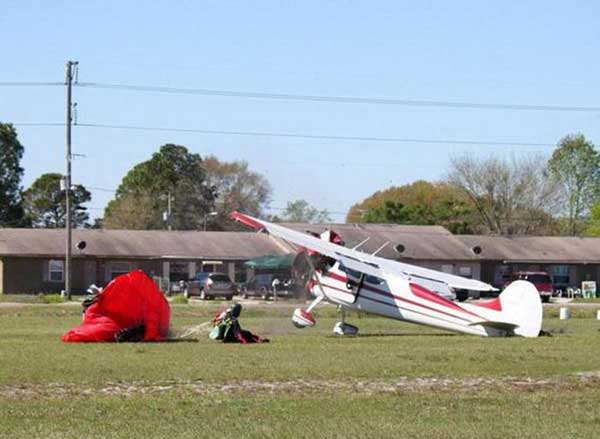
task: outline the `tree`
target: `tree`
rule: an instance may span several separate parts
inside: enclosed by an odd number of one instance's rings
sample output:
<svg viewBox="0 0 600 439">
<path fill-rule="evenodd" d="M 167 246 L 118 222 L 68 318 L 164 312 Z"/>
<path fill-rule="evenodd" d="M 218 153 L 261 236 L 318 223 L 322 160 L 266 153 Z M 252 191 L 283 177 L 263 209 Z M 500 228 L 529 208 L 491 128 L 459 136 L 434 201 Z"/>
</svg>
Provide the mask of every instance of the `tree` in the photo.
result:
<svg viewBox="0 0 600 439">
<path fill-rule="evenodd" d="M 89 225 L 89 228 L 94 229 L 103 229 L 104 227 L 104 219 L 100 217 L 96 218 L 95 218 L 93 223 Z"/>
<path fill-rule="evenodd" d="M 519 234 L 555 234 L 557 230 L 557 222 L 552 215 L 559 202 L 556 185 L 549 177 L 542 156 L 524 156 L 517 159 L 514 156 L 511 160 L 495 157 L 479 159 L 466 155 L 452 159 L 448 178 L 448 182 L 468 196 L 472 202 L 480 220 L 476 232 L 508 235 Z"/>
<path fill-rule="evenodd" d="M 565 136 L 559 143 L 548 163 L 551 176 L 559 185 L 565 200 L 567 223 L 567 234 L 575 235 L 581 232 L 583 225 L 583 218 L 599 194 L 600 184 L 600 156 L 592 143 L 585 139 L 582 134 Z"/>
<path fill-rule="evenodd" d="M 16 227 L 24 225 L 24 217 L 22 205 L 21 191 L 22 189 L 20 185 L 23 174 L 23 168 L 19 165 L 24 152 L 24 148 L 17 138 L 17 134 L 12 124 L 8 124 L 0 123 L 0 227 Z"/>
<path fill-rule="evenodd" d="M 61 183 L 62 175 L 57 173 L 47 173 L 40 176 L 23 194 L 23 204 L 26 217 L 33 227 L 60 228 L 65 227 L 66 223 L 66 192 L 61 190 Z M 74 185 L 71 190 L 72 216 L 72 221 L 73 227 L 86 227 L 89 216 L 83 204 L 91 200 L 91 194 L 83 185 Z"/>
<path fill-rule="evenodd" d="M 228 219 L 229 213 L 235 210 L 243 212 L 253 216 L 260 217 L 269 203 L 272 190 L 268 181 L 260 174 L 250 170 L 247 161 L 220 162 L 215 156 L 208 156 L 202 161 L 202 166 L 206 173 L 206 182 L 208 186 L 215 188 L 218 198 L 214 208 L 218 215 L 210 219 L 209 228 L 223 230 L 230 230 L 241 227 Z"/>
<path fill-rule="evenodd" d="M 328 223 L 332 221 L 327 210 L 319 210 L 309 204 L 306 200 L 301 199 L 290 202 L 288 202 L 286 207 L 282 212 L 281 216 L 275 216 L 271 217 L 271 221 L 276 222 L 309 223 Z"/>
<path fill-rule="evenodd" d="M 584 230 L 584 235 L 597 237 L 600 236 L 600 202 L 596 202 L 590 210 L 590 214 Z"/>
<path fill-rule="evenodd" d="M 105 210 L 105 217 L 102 224 L 103 228 L 112 229 L 126 229 L 135 230 L 158 229 L 165 228 L 165 223 L 162 219 L 156 196 L 145 192 L 138 193 L 126 193 L 115 199 L 110 201 Z"/>
<path fill-rule="evenodd" d="M 454 233 L 472 233 L 475 222 L 474 207 L 468 197 L 460 191 L 446 183 L 440 182 L 417 181 L 413 183 L 397 187 L 393 187 L 375 193 L 361 202 L 354 205 L 350 210 L 347 217 L 347 222 L 358 223 L 387 223 L 444 226 Z"/>
<path fill-rule="evenodd" d="M 105 209 L 104 224 L 105 228 L 156 229 L 163 229 L 169 225 L 176 230 L 193 230 L 202 228 L 205 215 L 212 210 L 215 199 L 214 189 L 206 184 L 206 175 L 202 165 L 202 160 L 199 154 L 191 153 L 183 145 L 165 144 L 147 161 L 137 164 L 126 174 L 117 190 L 115 199 L 110 202 Z M 165 220 L 164 216 L 168 209 L 169 201 L 171 205 L 171 216 Z"/>
</svg>

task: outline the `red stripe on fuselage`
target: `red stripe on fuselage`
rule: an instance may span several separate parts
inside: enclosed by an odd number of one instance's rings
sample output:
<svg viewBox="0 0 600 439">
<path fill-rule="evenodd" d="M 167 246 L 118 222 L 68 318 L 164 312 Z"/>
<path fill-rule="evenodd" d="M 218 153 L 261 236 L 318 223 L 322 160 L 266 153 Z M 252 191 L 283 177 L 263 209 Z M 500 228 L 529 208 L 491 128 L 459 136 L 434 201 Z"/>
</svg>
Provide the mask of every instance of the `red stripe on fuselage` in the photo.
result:
<svg viewBox="0 0 600 439">
<path fill-rule="evenodd" d="M 468 312 L 453 302 L 417 284 L 413 283 L 409 283 L 410 288 L 412 293 L 416 296 L 421 298 L 438 304 L 443 306 L 461 311 Z"/>
<path fill-rule="evenodd" d="M 482 307 L 490 309 L 497 311 L 502 311 L 502 309 L 501 302 L 499 297 L 493 299 L 485 301 L 474 302 L 473 304 Z"/>
<path fill-rule="evenodd" d="M 439 313 L 465 321 L 471 322 L 472 320 L 428 306 L 394 294 L 390 292 L 376 288 L 367 284 L 363 284 L 362 288 L 363 288 L 374 293 L 389 297 Z M 328 270 L 324 275 L 344 283 L 348 282 L 348 278 Z M 450 302 L 457 308 L 451 307 L 454 309 L 481 319 L 488 320 L 481 317 Z"/>
<path fill-rule="evenodd" d="M 425 317 L 441 321 L 442 322 L 451 324 L 458 325 L 458 323 L 436 316 L 415 310 L 403 307 L 399 305 L 391 303 L 377 299 L 368 296 L 362 295 L 360 299 L 371 301 L 377 303 L 396 309 L 396 310 L 407 311 L 412 313 L 421 315 Z M 344 293 L 353 294 L 349 292 L 325 283 L 321 283 L 323 287 L 339 291 Z M 438 312 L 466 322 L 471 322 L 469 320 L 438 311 Z M 423 324 L 423 322 L 419 322 L 414 320 L 403 318 L 402 320 Z"/>
</svg>

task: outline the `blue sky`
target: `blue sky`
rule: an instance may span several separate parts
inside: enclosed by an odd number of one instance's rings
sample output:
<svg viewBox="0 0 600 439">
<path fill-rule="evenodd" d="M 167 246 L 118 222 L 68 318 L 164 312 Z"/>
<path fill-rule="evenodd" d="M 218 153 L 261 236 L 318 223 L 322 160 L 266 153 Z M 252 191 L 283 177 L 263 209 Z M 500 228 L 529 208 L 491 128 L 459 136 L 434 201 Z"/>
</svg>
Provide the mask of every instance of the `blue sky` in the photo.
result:
<svg viewBox="0 0 600 439">
<path fill-rule="evenodd" d="M 307 1 L 297 2 L 169 1 L 140 2 L 126 1 L 3 1 L 0 19 L 2 50 L 0 81 L 63 81 L 65 61 L 72 58 L 80 62 L 80 81 L 282 93 L 436 100 L 586 106 L 600 106 L 600 26 L 600 2 L 493 2 Z M 321 208 L 340 213 L 376 190 L 420 179 L 443 179 L 452 155 L 550 153 L 551 147 L 512 147 L 315 140 L 176 133 L 124 131 L 74 127 L 73 150 L 87 157 L 74 159 L 74 181 L 91 187 L 116 188 L 131 165 L 146 159 L 164 143 L 179 143 L 202 155 L 213 154 L 224 160 L 243 159 L 269 179 L 274 189 L 272 207 L 284 207 L 287 201 L 302 198 Z M 75 88 L 79 122 L 223 130 L 287 132 L 323 135 L 554 143 L 567 133 L 581 132 L 600 145 L 600 113 L 507 111 L 285 101 L 145 93 Z M 64 87 L 25 88 L 0 87 L 0 121 L 18 123 L 64 121 Z M 64 172 L 64 127 L 17 127 L 24 148 L 25 187 L 43 172 Z M 94 189 L 91 206 L 96 217 L 113 194 Z M 334 220 L 343 221 L 343 214 L 334 214 Z"/>
</svg>

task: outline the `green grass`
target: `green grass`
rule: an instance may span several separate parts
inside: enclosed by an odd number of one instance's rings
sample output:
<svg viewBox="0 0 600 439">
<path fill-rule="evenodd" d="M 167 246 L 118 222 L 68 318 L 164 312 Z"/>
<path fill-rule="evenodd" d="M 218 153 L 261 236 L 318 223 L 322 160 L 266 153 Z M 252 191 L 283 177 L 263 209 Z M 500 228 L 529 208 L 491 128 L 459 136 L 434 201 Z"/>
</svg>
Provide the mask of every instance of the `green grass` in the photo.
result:
<svg viewBox="0 0 600 439">
<path fill-rule="evenodd" d="M 171 305 L 178 304 L 188 304 L 189 302 L 188 298 L 186 297 L 182 294 L 178 294 L 169 299 L 169 301 Z"/>
<path fill-rule="evenodd" d="M 170 437 L 187 438 L 210 437 L 241 438 L 277 438 L 300 437 L 333 438 L 399 438 L 521 438 L 525 437 L 548 438 L 596 438 L 600 425 L 600 417 L 594 409 L 600 402 L 599 392 L 585 390 L 577 393 L 548 391 L 518 395 L 475 393 L 469 395 L 435 394 L 416 395 L 410 394 L 381 395 L 331 394 L 302 396 L 288 395 L 261 395 L 237 397 L 226 395 L 203 396 L 187 395 L 144 396 L 124 398 L 112 397 L 42 401 L 18 401 L 0 405 L 0 410 L 7 421 L 0 424 L 0 434 L 12 438 L 42 437 L 47 438 L 123 438 Z"/>
<path fill-rule="evenodd" d="M 597 298 L 577 298 L 573 300 L 573 303 L 595 303 L 600 304 L 600 297 L 595 297 Z"/>
<path fill-rule="evenodd" d="M 0 302 L 15 303 L 26 303 L 33 304 L 40 303 L 40 295 L 24 294 L 0 294 Z"/>
<path fill-rule="evenodd" d="M 62 303 L 66 300 L 59 294 L 40 293 L 36 295 L 26 294 L 0 294 L 0 302 L 10 303 L 33 304 L 49 304 Z"/>
<path fill-rule="evenodd" d="M 535 339 L 509 338 L 482 338 L 447 334 L 440 331 L 368 316 L 350 316 L 350 321 L 360 327 L 362 337 L 340 338 L 330 334 L 337 315 L 333 306 L 318 309 L 316 328 L 296 330 L 288 319 L 293 307 L 267 304 L 243 310 L 242 325 L 271 339 L 270 344 L 246 346 L 226 345 L 210 341 L 203 333 L 197 343 L 131 344 L 64 344 L 59 341 L 60 334 L 81 321 L 80 307 L 65 305 L 27 305 L 0 309 L 0 437 L 198 437 L 212 433 L 227 437 L 560 437 L 593 437 L 600 427 L 598 378 L 583 383 L 573 374 L 600 371 L 600 322 L 595 320 L 595 308 L 571 310 L 577 317 L 563 322 L 556 318 L 558 310 L 548 309 L 544 327 L 554 335 Z M 173 305 L 173 327 L 182 329 L 208 321 L 218 307 L 226 304 Z M 540 385 L 522 387 L 511 384 L 511 378 L 540 380 Z M 408 380 L 408 387 L 394 387 L 398 380 Z M 448 385 L 436 385 L 438 379 L 450 380 Z M 482 385 L 470 382 L 482 378 Z"/>
</svg>

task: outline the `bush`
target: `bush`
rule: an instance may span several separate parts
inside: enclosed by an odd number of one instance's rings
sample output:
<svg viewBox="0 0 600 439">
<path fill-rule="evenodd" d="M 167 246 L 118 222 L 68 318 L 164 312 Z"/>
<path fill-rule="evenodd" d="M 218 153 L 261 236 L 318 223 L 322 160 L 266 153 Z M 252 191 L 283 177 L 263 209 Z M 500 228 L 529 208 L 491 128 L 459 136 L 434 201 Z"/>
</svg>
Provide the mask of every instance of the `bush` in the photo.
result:
<svg viewBox="0 0 600 439">
<path fill-rule="evenodd" d="M 62 303 L 66 300 L 59 294 L 40 294 L 38 297 L 39 302 L 42 303 L 47 304 L 58 303 Z"/>
<path fill-rule="evenodd" d="M 188 298 L 181 294 L 178 294 L 170 299 L 171 304 L 187 304 L 189 303 Z"/>
</svg>

